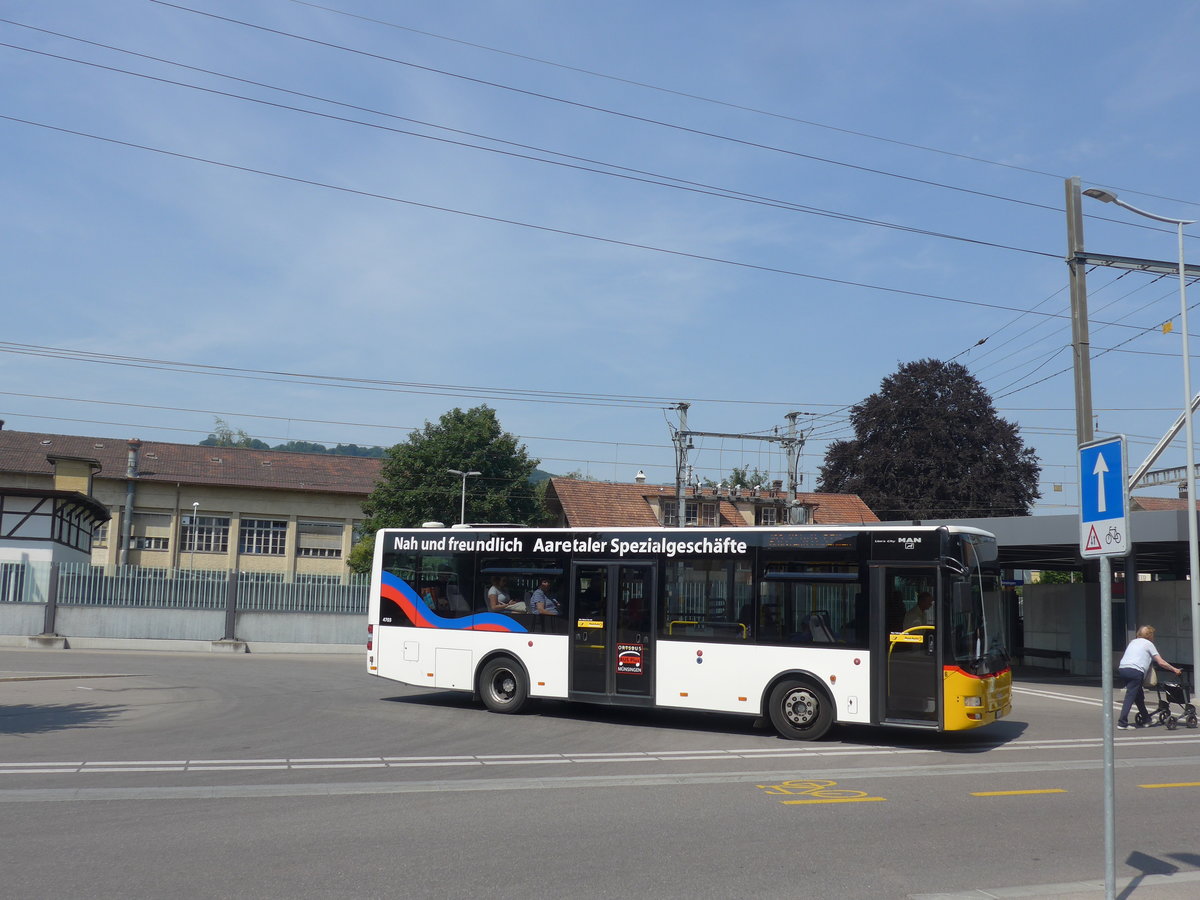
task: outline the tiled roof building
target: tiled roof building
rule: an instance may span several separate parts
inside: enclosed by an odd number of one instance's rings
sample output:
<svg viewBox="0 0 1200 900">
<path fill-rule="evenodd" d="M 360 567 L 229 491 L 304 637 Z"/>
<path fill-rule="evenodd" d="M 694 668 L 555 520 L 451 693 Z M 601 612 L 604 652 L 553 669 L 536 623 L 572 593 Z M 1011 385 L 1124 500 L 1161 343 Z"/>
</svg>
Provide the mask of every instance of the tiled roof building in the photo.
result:
<svg viewBox="0 0 1200 900">
<path fill-rule="evenodd" d="M 379 459 L 12 431 L 0 428 L 0 489 L 51 489 L 54 485 L 54 457 L 94 461 L 92 496 L 112 512 L 112 520 L 96 534 L 91 553 L 92 564 L 259 572 L 286 580 L 343 578 L 356 523 L 362 519 L 361 503 L 374 488 L 383 461 Z"/>
<path fill-rule="evenodd" d="M 557 519 L 555 525 L 576 527 L 653 527 L 678 524 L 676 495 L 673 485 L 619 484 L 552 477 L 547 493 L 547 502 Z M 760 524 L 773 525 L 786 522 L 787 493 L 778 489 L 750 490 L 710 488 L 689 489 L 685 498 L 687 523 L 713 527 L 742 527 Z M 820 493 L 798 493 L 796 499 L 805 511 L 804 521 L 814 524 L 857 524 L 880 520 L 857 495 Z"/>
</svg>

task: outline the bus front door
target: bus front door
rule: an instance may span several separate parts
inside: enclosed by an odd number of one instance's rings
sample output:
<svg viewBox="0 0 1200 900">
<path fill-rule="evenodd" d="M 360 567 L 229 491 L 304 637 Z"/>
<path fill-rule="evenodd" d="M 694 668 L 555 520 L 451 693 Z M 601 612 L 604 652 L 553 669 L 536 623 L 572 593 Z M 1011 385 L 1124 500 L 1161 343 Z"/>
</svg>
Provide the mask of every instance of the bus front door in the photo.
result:
<svg viewBox="0 0 1200 900">
<path fill-rule="evenodd" d="M 574 563 L 571 570 L 570 620 L 571 626 L 569 693 L 596 701 L 598 695 L 628 699 L 652 697 L 653 677 L 653 634 L 652 623 L 655 568 L 652 564 Z"/>
<path fill-rule="evenodd" d="M 872 568 L 873 594 L 883 603 L 875 618 L 880 633 L 875 643 L 881 663 L 876 669 L 877 696 L 883 697 L 880 721 L 937 728 L 940 723 L 942 688 L 942 668 L 940 644 L 936 637 L 940 616 L 937 569 L 930 567 L 877 566 Z"/>
</svg>

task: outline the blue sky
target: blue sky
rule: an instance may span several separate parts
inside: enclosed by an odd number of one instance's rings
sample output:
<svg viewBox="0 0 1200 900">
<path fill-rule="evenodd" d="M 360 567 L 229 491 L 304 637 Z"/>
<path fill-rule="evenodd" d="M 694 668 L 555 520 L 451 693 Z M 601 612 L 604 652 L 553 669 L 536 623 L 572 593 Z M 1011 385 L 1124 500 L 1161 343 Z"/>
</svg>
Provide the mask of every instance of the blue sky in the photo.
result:
<svg viewBox="0 0 1200 900">
<path fill-rule="evenodd" d="M 795 409 L 809 434 L 800 468 L 811 491 L 828 441 L 849 436 L 846 412 L 905 362 L 930 357 L 966 363 L 1043 461 L 1041 512 L 1070 512 L 1078 503 L 1062 181 L 1072 175 L 1162 215 L 1200 218 L 1197 160 L 1200 6 L 1176 0 L 1145 10 L 1124 2 L 1057 0 L 984 4 L 953 2 L 427 2 L 256 0 L 0 0 L 0 177 L 4 203 L 0 280 L 6 314 L 0 357 L 0 416 L 10 429 L 195 443 L 212 431 L 216 416 L 260 439 L 391 445 L 450 408 L 489 403 L 547 471 L 626 481 L 642 468 L 653 482 L 673 480 L 672 403 L 689 400 L 691 429 L 767 433 Z M 1177 282 L 1102 269 L 1089 273 L 1097 436 L 1125 432 L 1136 465 L 1179 414 L 1183 400 Z M 1087 199 L 1087 250 L 1174 261 L 1174 231 Z M 782 475 L 783 459 L 761 442 L 703 438 L 692 463 L 714 480 L 740 464 Z M 1183 465 L 1182 437 L 1159 464 Z"/>
</svg>

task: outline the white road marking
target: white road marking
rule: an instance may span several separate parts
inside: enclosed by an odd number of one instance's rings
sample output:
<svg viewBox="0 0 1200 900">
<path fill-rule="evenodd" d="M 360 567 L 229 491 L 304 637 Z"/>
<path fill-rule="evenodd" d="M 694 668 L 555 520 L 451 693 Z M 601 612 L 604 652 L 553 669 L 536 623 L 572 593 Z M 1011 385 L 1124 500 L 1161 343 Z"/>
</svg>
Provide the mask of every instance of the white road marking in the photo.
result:
<svg viewBox="0 0 1200 900">
<path fill-rule="evenodd" d="M 931 755 L 940 751 L 925 747 L 862 746 L 827 749 L 816 747 L 772 750 L 750 749 L 677 751 L 622 751 L 603 755 L 596 752 L 510 755 L 383 757 L 154 760 L 43 762 L 0 762 L 0 775 L 47 774 L 79 774 L 88 775 L 137 772 L 191 772 L 242 771 L 252 769 L 295 770 L 326 768 L 355 769 L 476 766 L 481 767 L 613 763 L 672 763 L 685 760 L 731 762 L 736 760 L 791 759 L 823 759 L 853 757 Z M 1001 753 L 1008 751 L 1064 751 L 1090 749 L 1101 746 L 1101 737 L 1051 739 L 977 745 Z M 1115 739 L 1120 745 L 1200 745 L 1200 734 L 1163 734 L 1152 738 L 1144 730 Z"/>
</svg>

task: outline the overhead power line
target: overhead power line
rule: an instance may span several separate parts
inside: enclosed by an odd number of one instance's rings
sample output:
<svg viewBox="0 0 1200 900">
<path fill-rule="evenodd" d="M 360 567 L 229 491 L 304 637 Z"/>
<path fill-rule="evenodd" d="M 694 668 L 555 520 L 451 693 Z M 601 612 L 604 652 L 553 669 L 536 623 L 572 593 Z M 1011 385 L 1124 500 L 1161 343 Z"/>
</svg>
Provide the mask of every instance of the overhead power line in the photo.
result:
<svg viewBox="0 0 1200 900">
<path fill-rule="evenodd" d="M 20 124 L 226 169 L 323 189 L 501 224 L 678 257 L 819 282 L 982 308 L 1021 312 L 1056 319 L 1069 319 L 1067 314 L 1027 310 L 1017 307 L 861 282 L 685 251 L 532 223 L 427 203 L 236 164 L 127 141 L 13 116 L 0 114 L 0 119 Z M 1099 322 L 1095 324 L 1118 324 Z"/>
<path fill-rule="evenodd" d="M 569 99 L 450 71 L 278 29 L 163 0 L 147 0 L 157 5 L 302 42 L 459 80 L 536 99 L 603 114 L 756 149 L 937 188 L 1059 213 L 1061 208 L 991 193 L 814 155 L 786 148 L 643 116 L 611 108 Z M 1148 224 L 1141 227 L 1157 230 L 1164 230 Z M 1127 225 L 1132 224 L 1115 219 L 1111 221 Z"/>
<path fill-rule="evenodd" d="M 341 9 L 305 0 L 288 0 L 288 2 L 341 16 L 391 28 L 518 59 L 683 98 L 852 136 L 963 160 L 1063 181 L 1067 176 L 969 154 L 907 141 L 798 117 L 741 103 L 733 102 L 624 77 L 432 32 L 393 22 L 354 13 Z M 1200 203 L 1112 186 L 1123 193 L 1135 193 L 1142 196 L 1195 206 Z"/>
<path fill-rule="evenodd" d="M 516 146 L 579 161 L 568 162 L 495 148 L 321 112 L 124 69 L 0 41 L 0 46 L 70 63 L 305 115 L 405 136 L 577 171 L 675 190 L 866 225 L 1048 258 L 1059 259 L 1057 254 L 940 232 L 813 206 L 623 166 L 528 145 L 519 145 L 484 135 L 471 135 L 485 140 Z M 252 82 L 258 86 L 285 93 L 295 93 L 283 88 L 259 82 Z M 307 98 L 341 106 L 340 102 L 305 93 Z M 414 121 L 377 110 L 365 110 L 374 114 L 409 121 Z M 434 123 L 417 122 L 428 127 L 457 132 Z M 223 73 L 201 70 L 211 75 L 241 81 Z M 180 65 L 168 60 L 148 57 L 172 65 Z"/>
</svg>

